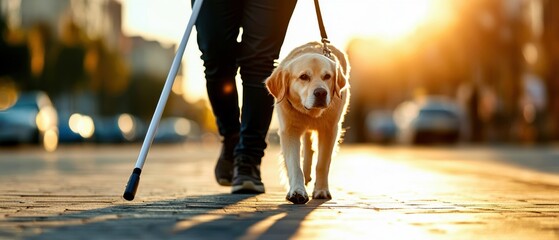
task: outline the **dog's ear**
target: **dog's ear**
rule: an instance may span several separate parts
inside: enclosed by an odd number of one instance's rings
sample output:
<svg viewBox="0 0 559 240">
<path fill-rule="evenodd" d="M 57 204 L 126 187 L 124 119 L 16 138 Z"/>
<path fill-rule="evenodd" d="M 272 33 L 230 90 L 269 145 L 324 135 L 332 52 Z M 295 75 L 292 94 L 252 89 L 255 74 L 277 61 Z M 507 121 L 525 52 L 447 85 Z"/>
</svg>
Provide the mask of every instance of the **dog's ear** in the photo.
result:
<svg viewBox="0 0 559 240">
<path fill-rule="evenodd" d="M 348 81 L 348 77 L 345 72 L 345 68 L 343 67 L 338 63 L 336 63 L 336 75 L 334 87 L 334 91 L 336 95 L 337 96 L 341 98 L 341 91 L 345 89 L 347 86 Z"/>
<path fill-rule="evenodd" d="M 281 102 L 287 93 L 289 87 L 288 84 L 288 77 L 284 70 L 280 67 L 277 67 L 273 72 L 270 77 L 268 77 L 265 81 L 266 86 L 268 90 L 277 100 L 277 102 Z"/>
<path fill-rule="evenodd" d="M 348 62 L 347 56 L 333 45 L 329 45 L 330 48 L 333 54 L 333 59 L 335 62 L 336 74 L 334 88 L 335 95 L 341 98 L 341 93 L 344 89 L 349 87 L 349 79 L 350 67 Z"/>
</svg>

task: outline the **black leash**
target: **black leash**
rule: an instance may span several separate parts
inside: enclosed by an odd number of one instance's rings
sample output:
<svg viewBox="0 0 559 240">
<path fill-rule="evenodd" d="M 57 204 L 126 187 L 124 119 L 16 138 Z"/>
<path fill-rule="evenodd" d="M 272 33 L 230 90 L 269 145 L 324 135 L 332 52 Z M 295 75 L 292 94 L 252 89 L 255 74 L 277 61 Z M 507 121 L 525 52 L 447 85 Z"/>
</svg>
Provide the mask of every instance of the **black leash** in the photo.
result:
<svg viewBox="0 0 559 240">
<path fill-rule="evenodd" d="M 328 47 L 328 45 L 330 42 L 328 39 L 326 31 L 324 25 L 320 9 L 319 2 L 318 0 L 314 0 L 315 8 L 317 16 L 319 26 L 321 37 L 321 41 L 323 45 L 323 53 L 326 57 L 330 58 L 331 56 L 331 51 Z"/>
</svg>

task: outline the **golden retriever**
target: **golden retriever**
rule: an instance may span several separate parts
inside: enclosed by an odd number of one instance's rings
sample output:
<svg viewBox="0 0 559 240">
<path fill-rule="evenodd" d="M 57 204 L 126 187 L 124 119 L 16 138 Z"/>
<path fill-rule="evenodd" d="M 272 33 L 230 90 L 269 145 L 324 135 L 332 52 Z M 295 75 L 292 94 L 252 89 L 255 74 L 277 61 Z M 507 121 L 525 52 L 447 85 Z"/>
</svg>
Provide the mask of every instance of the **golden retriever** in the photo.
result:
<svg viewBox="0 0 559 240">
<path fill-rule="evenodd" d="M 316 199 L 331 199 L 328 181 L 328 176 L 331 159 L 341 136 L 341 125 L 348 106 L 350 94 L 348 78 L 350 69 L 346 55 L 333 46 L 328 45 L 332 53 L 330 58 L 323 54 L 322 43 L 312 42 L 293 49 L 265 81 L 268 90 L 274 97 L 276 101 L 276 108 L 279 119 L 279 130 L 280 142 L 287 172 L 289 188 L 286 199 L 296 204 L 305 204 L 309 199 L 305 187 L 311 180 L 311 170 L 313 153 L 311 136 L 314 131 L 318 140 L 318 154 L 316 168 L 316 180 L 312 197 Z M 303 157 L 303 170 L 301 170 L 301 145 Z"/>
</svg>

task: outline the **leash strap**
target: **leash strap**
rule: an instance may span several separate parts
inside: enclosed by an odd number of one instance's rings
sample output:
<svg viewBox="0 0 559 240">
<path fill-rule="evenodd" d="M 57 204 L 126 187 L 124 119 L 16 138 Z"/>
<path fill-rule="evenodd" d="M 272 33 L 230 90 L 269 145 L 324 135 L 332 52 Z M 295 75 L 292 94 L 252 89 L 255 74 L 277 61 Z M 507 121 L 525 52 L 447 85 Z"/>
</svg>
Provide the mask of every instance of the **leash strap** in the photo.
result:
<svg viewBox="0 0 559 240">
<path fill-rule="evenodd" d="M 330 42 L 328 39 L 326 31 L 324 25 L 321 12 L 320 9 L 319 2 L 318 0 L 314 0 L 315 8 L 321 36 L 321 41 L 323 45 L 323 53 L 326 57 L 330 58 L 331 56 L 331 51 L 328 47 L 328 45 Z"/>
</svg>

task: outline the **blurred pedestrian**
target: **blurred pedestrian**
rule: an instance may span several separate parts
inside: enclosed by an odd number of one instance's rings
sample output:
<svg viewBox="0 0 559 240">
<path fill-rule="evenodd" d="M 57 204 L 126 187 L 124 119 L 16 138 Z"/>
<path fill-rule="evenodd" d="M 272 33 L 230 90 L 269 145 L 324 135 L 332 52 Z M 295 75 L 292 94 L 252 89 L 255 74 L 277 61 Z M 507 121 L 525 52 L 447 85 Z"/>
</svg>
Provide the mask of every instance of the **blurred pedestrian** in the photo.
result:
<svg viewBox="0 0 559 240">
<path fill-rule="evenodd" d="M 263 81 L 271 74 L 283 43 L 287 28 L 297 0 L 205 0 L 196 23 L 198 45 L 202 53 L 201 57 L 204 62 L 207 92 L 222 140 L 222 149 L 215 168 L 215 176 L 218 183 L 224 186 L 232 186 L 232 193 L 261 193 L 265 191 L 260 174 L 260 166 L 264 151 L 267 146 L 266 137 L 272 116 L 274 100 L 265 87 Z M 239 68 L 243 87 L 242 109 L 239 108 L 238 95 L 235 80 Z"/>
</svg>

